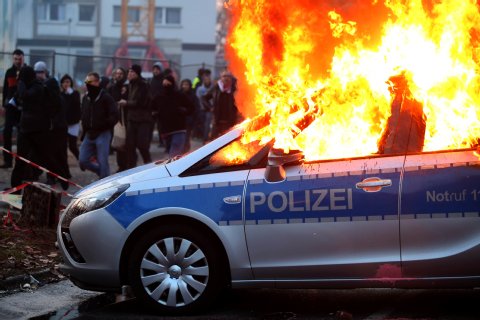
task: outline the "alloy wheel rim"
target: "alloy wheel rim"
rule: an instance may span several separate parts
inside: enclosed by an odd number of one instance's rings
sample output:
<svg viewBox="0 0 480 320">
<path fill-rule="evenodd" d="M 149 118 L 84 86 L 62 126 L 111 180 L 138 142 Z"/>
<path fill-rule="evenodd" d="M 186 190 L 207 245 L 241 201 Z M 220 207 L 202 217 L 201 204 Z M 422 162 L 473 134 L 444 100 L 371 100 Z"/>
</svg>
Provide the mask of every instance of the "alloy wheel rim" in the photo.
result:
<svg viewBox="0 0 480 320">
<path fill-rule="evenodd" d="M 210 269 L 204 252 L 195 244 L 187 239 L 176 237 L 170 237 L 161 240 L 152 245 L 145 253 L 141 261 L 140 268 L 140 274 L 142 285 L 149 296 L 154 300 L 163 305 L 170 307 L 179 307 L 187 305 L 197 300 L 203 294 L 208 282 Z"/>
</svg>

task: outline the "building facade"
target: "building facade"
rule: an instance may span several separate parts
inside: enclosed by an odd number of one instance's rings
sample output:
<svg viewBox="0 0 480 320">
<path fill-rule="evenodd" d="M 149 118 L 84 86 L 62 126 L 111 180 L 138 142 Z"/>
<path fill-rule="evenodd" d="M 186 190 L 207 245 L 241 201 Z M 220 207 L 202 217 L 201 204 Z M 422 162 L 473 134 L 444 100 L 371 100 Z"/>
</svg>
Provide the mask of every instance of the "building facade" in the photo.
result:
<svg viewBox="0 0 480 320">
<path fill-rule="evenodd" d="M 56 77 L 67 72 L 77 79 L 83 79 L 87 72 L 94 70 L 104 74 L 113 65 L 118 64 L 118 60 L 111 59 L 124 41 L 134 44 L 128 46 L 128 56 L 134 58 L 130 63 L 139 63 L 144 59 L 148 49 L 144 46 L 135 44 L 146 42 L 140 33 L 134 34 L 148 23 L 145 10 L 148 0 L 128 0 L 127 28 L 132 31 L 127 39 L 121 39 L 122 31 L 122 0 L 3 0 L 3 10 L 13 12 L 8 27 L 10 47 L 3 49 L 9 51 L 16 46 L 25 52 L 29 65 L 41 60 L 45 60 Z M 161 51 L 165 59 L 181 78 L 193 78 L 201 66 L 214 69 L 216 63 L 217 0 L 154 0 L 154 43 Z M 148 76 L 149 70 L 145 70 Z"/>
</svg>

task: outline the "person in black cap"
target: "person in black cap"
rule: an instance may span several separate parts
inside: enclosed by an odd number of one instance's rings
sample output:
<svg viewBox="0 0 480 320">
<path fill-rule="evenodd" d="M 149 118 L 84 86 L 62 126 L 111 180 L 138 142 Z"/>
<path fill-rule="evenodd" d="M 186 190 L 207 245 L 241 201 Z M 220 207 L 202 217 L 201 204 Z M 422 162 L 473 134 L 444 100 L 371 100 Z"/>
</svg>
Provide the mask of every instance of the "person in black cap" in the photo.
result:
<svg viewBox="0 0 480 320">
<path fill-rule="evenodd" d="M 136 166 L 136 149 L 138 149 L 145 164 L 151 162 L 151 157 L 149 149 L 151 140 L 152 114 L 148 97 L 148 87 L 141 75 L 142 70 L 140 65 L 134 64 L 129 69 L 127 77 L 129 81 L 128 90 L 128 98 L 120 100 L 118 103 L 120 107 L 128 109 L 127 122 L 127 140 L 126 144 L 127 156 L 127 164 L 128 168 L 132 168 Z"/>
</svg>

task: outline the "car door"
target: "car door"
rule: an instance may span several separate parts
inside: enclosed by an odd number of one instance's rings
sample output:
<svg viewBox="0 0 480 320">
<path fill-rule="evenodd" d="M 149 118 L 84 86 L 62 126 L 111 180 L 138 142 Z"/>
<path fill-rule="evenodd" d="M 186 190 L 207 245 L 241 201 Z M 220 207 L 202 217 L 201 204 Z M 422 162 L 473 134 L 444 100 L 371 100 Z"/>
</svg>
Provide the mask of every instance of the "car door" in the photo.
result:
<svg viewBox="0 0 480 320">
<path fill-rule="evenodd" d="M 245 210 L 245 229 L 248 248 L 255 279 L 327 279 L 400 277 L 399 223 L 398 214 L 400 174 L 405 156 L 396 156 L 376 156 L 368 158 L 299 164 L 285 167 L 287 180 L 277 183 L 269 183 L 264 179 L 265 169 L 255 169 L 250 172 L 246 187 Z"/>
<path fill-rule="evenodd" d="M 434 152 L 407 156 L 406 160 L 401 207 L 401 229 L 402 264 L 405 277 L 457 277 L 480 276 L 480 159 L 474 155 L 473 150 L 458 150 L 453 151 Z"/>
</svg>

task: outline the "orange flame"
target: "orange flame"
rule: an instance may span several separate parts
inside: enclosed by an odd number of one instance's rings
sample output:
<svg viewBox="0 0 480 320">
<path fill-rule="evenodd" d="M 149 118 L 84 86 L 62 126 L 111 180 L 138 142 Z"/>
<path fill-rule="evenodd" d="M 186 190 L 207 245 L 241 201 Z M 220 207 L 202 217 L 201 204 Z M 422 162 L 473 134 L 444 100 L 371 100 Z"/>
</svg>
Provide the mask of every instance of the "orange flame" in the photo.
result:
<svg viewBox="0 0 480 320">
<path fill-rule="evenodd" d="M 291 1 L 247 0 L 230 0 L 227 7 L 231 14 L 232 22 L 227 45 L 227 53 L 231 69 L 238 78 L 239 88 L 236 96 L 239 107 L 247 117 L 268 114 L 269 124 L 259 129 L 246 131 L 242 138 L 243 144 L 258 141 L 263 144 L 275 138 L 275 147 L 288 152 L 293 149 L 303 150 L 307 160 L 361 156 L 377 152 L 377 143 L 390 113 L 391 98 L 386 81 L 394 75 L 405 74 L 413 97 L 422 103 L 427 119 L 427 124 L 423 151 L 428 151 L 468 147 L 477 143 L 480 136 L 480 105 L 478 65 L 480 18 L 479 9 L 475 0 L 456 1 L 386 0 L 383 4 L 379 1 L 324 1 L 302 0 Z"/>
</svg>

